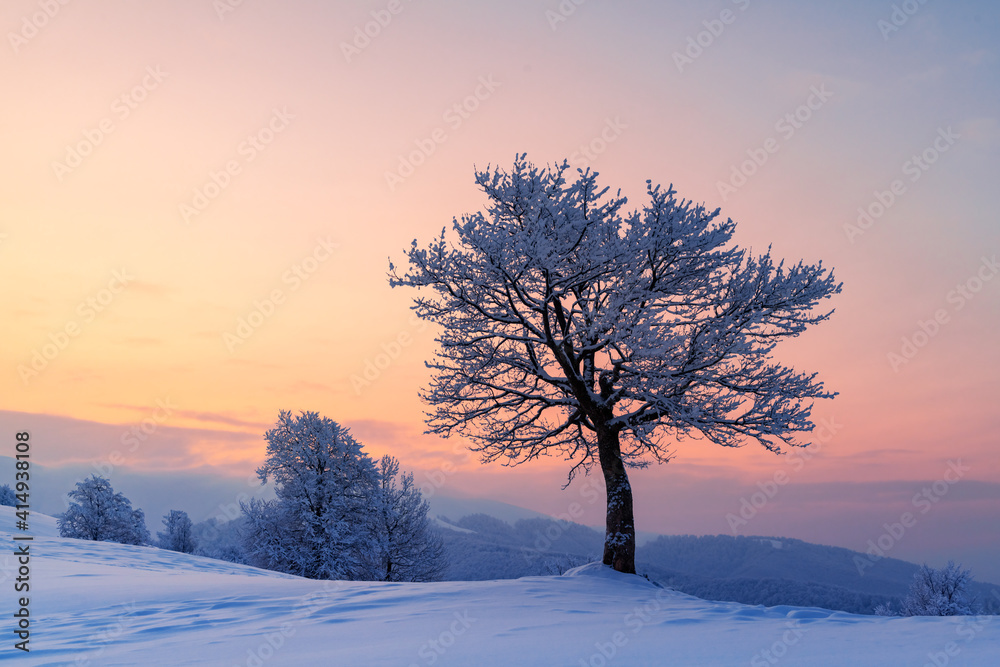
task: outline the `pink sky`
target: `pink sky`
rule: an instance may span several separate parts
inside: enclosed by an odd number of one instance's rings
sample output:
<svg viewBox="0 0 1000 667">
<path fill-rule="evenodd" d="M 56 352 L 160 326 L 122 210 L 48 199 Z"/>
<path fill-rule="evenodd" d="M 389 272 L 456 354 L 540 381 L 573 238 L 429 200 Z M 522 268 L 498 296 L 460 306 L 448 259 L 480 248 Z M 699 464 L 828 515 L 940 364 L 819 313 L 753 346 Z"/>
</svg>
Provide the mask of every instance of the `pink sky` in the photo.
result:
<svg viewBox="0 0 1000 667">
<path fill-rule="evenodd" d="M 892 3 L 701 2 L 383 2 L 330 4 L 250 0 L 219 14 L 227 0 L 187 0 L 150 6 L 106 1 L 66 4 L 47 17 L 38 2 L 11 0 L 0 11 L 7 44 L 0 60 L 5 102 L 0 109 L 0 266 L 4 340 L 0 352 L 5 432 L 28 427 L 48 440 L 34 455 L 49 466 L 100 461 L 126 446 L 129 429 L 150 430 L 122 465 L 145 472 L 206 468 L 244 478 L 263 460 L 262 434 L 282 409 L 314 410 L 351 427 L 372 454 L 393 453 L 430 482 L 448 465 L 441 493 L 483 495 L 552 513 L 564 511 L 574 491 L 560 491 L 568 465 L 555 459 L 512 470 L 481 466 L 455 443 L 424 435 L 417 390 L 424 382 L 435 331 L 411 320 L 409 292 L 389 289 L 384 273 L 414 237 L 424 241 L 484 201 L 472 182 L 473 165 L 508 165 L 519 151 L 540 164 L 568 158 L 640 202 L 647 177 L 738 221 L 737 242 L 788 260 L 828 263 L 844 283 L 834 319 L 784 346 L 779 356 L 802 370 L 815 370 L 840 397 L 816 405 L 817 423 L 827 423 L 821 450 L 798 468 L 754 445 L 730 451 L 698 442 L 679 442 L 675 462 L 635 474 L 640 530 L 727 533 L 725 516 L 782 469 L 790 481 L 742 532 L 786 535 L 861 549 L 958 459 L 968 470 L 892 555 L 920 560 L 948 555 L 931 547 L 947 536 L 983 564 L 1000 557 L 1000 429 L 998 233 L 1000 140 L 997 34 L 1000 10 L 988 1 L 925 6 L 893 24 Z"/>
</svg>

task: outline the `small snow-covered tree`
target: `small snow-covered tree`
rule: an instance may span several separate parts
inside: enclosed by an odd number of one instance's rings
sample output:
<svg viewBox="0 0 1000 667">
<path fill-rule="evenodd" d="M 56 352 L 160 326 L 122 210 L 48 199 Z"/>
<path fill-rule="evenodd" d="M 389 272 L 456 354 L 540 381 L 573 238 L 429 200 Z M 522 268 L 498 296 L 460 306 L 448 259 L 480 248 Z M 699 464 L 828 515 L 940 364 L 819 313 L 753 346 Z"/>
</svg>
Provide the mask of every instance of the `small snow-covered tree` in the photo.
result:
<svg viewBox="0 0 1000 667">
<path fill-rule="evenodd" d="M 5 506 L 16 506 L 17 504 L 16 494 L 9 485 L 5 484 L 0 487 L 0 505 Z"/>
<path fill-rule="evenodd" d="M 925 563 L 914 576 L 915 580 L 911 586 L 908 595 L 902 600 L 900 616 L 957 616 L 978 614 L 980 610 L 978 602 L 974 599 L 969 599 L 967 589 L 972 580 L 971 571 L 949 561 L 944 569 L 929 568 Z"/>
<path fill-rule="evenodd" d="M 67 511 L 57 517 L 57 525 L 61 536 L 88 540 L 116 542 L 124 544 L 143 545 L 149 543 L 150 536 L 145 524 L 144 513 L 139 509 L 133 509 L 130 501 L 121 493 L 116 493 L 107 479 L 93 474 L 89 479 L 76 483 L 76 489 L 69 492 L 71 502 Z"/>
<path fill-rule="evenodd" d="M 775 345 L 828 318 L 832 312 L 813 313 L 818 304 L 842 289 L 823 265 L 774 263 L 769 252 L 756 256 L 730 244 L 736 223 L 716 221 L 719 213 L 675 197 L 675 190 L 647 184 L 648 204 L 626 212 L 627 199 L 597 185 L 597 172 L 581 171 L 572 183 L 567 181 L 568 163 L 541 170 L 519 155 L 510 173 L 498 169 L 475 172 L 475 181 L 488 197 L 487 210 L 454 220 L 455 244 L 442 235 L 421 248 L 414 239 L 404 275 L 389 263 L 389 285 L 428 289 L 415 298 L 415 315 L 441 326 L 429 387 L 420 394 L 430 407 L 429 432 L 469 437 L 485 462 L 500 460 L 510 466 L 553 453 L 573 462 L 568 479 L 599 464 L 608 493 L 603 563 L 634 574 L 635 536 L 632 493 L 626 469 L 670 460 L 669 443 L 693 435 L 729 448 L 754 440 L 775 453 L 783 446 L 805 446 L 799 435 L 812 431 L 811 410 L 813 399 L 834 397 L 813 374 L 801 374 L 773 360 Z"/>
<path fill-rule="evenodd" d="M 371 510 L 373 546 L 368 555 L 367 578 L 375 580 L 399 582 L 435 581 L 441 578 L 445 567 L 443 542 L 431 525 L 427 515 L 429 504 L 423 499 L 411 473 L 400 473 L 398 460 L 386 454 L 376 463 L 379 480 L 378 492 L 373 501 Z"/>
<path fill-rule="evenodd" d="M 192 523 L 186 512 L 177 510 L 170 510 L 169 514 L 162 517 L 167 531 L 157 533 L 160 548 L 185 553 L 194 553 L 196 546 L 192 534 Z"/>
<path fill-rule="evenodd" d="M 272 501 L 253 500 L 242 504 L 246 522 L 243 528 L 243 548 L 250 564 L 316 579 L 363 579 L 365 561 L 371 548 L 369 505 L 379 483 L 374 464 L 346 428 L 314 412 L 303 412 L 297 417 L 283 410 L 275 427 L 264 434 L 268 444 L 266 462 L 256 471 L 262 482 L 274 479 L 277 499 Z"/>
<path fill-rule="evenodd" d="M 884 602 L 876 605 L 873 610 L 874 615 L 881 616 L 889 617 L 898 615 L 894 610 L 891 604 L 892 603 Z"/>
</svg>

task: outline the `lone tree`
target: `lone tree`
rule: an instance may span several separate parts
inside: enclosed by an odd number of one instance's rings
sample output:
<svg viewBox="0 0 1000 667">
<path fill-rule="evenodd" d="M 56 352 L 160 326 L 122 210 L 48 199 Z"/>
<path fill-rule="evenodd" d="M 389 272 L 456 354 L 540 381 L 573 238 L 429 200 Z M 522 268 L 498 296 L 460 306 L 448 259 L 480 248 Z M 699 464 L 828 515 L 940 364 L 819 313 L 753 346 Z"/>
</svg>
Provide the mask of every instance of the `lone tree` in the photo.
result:
<svg viewBox="0 0 1000 667">
<path fill-rule="evenodd" d="M 812 374 L 802 374 L 775 362 L 770 355 L 777 342 L 828 318 L 833 311 L 815 314 L 816 305 L 842 288 L 822 265 L 774 265 L 769 252 L 756 257 L 730 243 L 736 223 L 717 221 L 719 210 L 711 212 L 647 181 L 648 203 L 640 210 L 626 211 L 626 198 L 598 186 L 596 172 L 580 171 L 572 183 L 566 181 L 568 162 L 540 170 L 519 155 L 510 171 L 475 171 L 475 181 L 488 197 L 487 209 L 453 221 L 458 243 L 448 242 L 445 233 L 422 248 L 415 242 L 405 254 L 410 264 L 402 276 L 390 262 L 390 286 L 429 287 L 432 293 L 415 297 L 415 314 L 442 327 L 430 385 L 420 395 L 430 406 L 427 432 L 468 436 L 485 463 L 501 459 L 510 466 L 553 453 L 573 462 L 568 479 L 599 462 L 608 493 L 604 563 L 633 574 L 635 541 L 632 493 L 626 469 L 669 460 L 668 441 L 695 434 L 723 446 L 737 447 L 752 439 L 778 453 L 781 445 L 802 446 L 796 435 L 810 432 L 812 399 L 833 397 Z"/>
</svg>

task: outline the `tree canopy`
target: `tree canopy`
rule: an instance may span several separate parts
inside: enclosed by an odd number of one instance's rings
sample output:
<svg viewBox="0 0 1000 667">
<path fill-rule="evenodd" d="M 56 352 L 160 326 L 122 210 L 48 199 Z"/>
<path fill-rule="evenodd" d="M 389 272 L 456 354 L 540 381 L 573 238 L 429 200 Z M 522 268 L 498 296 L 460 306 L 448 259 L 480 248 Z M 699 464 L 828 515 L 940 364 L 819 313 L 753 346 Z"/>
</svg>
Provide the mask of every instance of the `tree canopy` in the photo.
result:
<svg viewBox="0 0 1000 667">
<path fill-rule="evenodd" d="M 776 343 L 828 318 L 832 312 L 814 312 L 818 304 L 842 289 L 823 265 L 774 263 L 768 251 L 758 256 L 731 244 L 736 223 L 691 202 L 647 180 L 645 205 L 629 211 L 625 197 L 597 184 L 597 172 L 579 170 L 571 181 L 568 162 L 540 169 L 519 154 L 510 173 L 499 168 L 476 171 L 475 180 L 488 199 L 485 211 L 465 215 L 424 247 L 412 242 L 405 273 L 390 263 L 389 284 L 418 288 L 414 309 L 418 317 L 439 325 L 438 350 L 428 365 L 434 374 L 421 396 L 429 405 L 429 432 L 468 437 L 485 462 L 500 460 L 510 466 L 550 454 L 571 460 L 570 477 L 599 463 L 607 485 L 609 514 L 604 561 L 623 571 L 635 571 L 631 491 L 624 467 L 669 461 L 675 441 L 693 435 L 730 448 L 755 440 L 771 451 L 807 444 L 801 437 L 812 429 L 812 400 L 833 397 L 812 374 L 796 372 L 772 359 Z"/>
</svg>

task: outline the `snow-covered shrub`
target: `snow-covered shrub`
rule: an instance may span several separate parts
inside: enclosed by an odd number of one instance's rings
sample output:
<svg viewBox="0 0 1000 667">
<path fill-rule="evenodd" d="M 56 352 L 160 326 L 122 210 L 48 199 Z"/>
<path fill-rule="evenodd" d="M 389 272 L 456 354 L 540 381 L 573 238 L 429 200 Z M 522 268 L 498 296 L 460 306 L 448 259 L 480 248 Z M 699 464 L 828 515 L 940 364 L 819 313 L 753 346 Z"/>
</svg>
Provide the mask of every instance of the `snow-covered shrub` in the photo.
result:
<svg viewBox="0 0 1000 667">
<path fill-rule="evenodd" d="M 903 599 L 899 616 L 956 616 L 973 615 L 979 613 L 980 607 L 977 600 L 968 598 L 967 589 L 972 579 L 971 571 L 949 561 L 944 569 L 929 568 L 925 563 L 914 576 L 915 579 L 906 598 Z"/>
<path fill-rule="evenodd" d="M 874 607 L 873 611 L 874 615 L 881 616 L 896 616 L 897 614 L 893 609 L 891 603 L 881 603 Z"/>
<path fill-rule="evenodd" d="M 17 506 L 17 501 L 16 496 L 12 488 L 9 485 L 5 484 L 0 487 L 0 506 Z"/>
<path fill-rule="evenodd" d="M 73 501 L 65 512 L 57 517 L 57 525 L 62 537 L 114 542 L 125 544 L 141 545 L 149 543 L 150 535 L 145 525 L 144 514 L 141 509 L 133 509 L 131 503 L 123 494 L 115 492 L 107 479 L 94 475 L 89 479 L 77 483 L 75 490 L 69 492 L 69 497 Z"/>
</svg>

